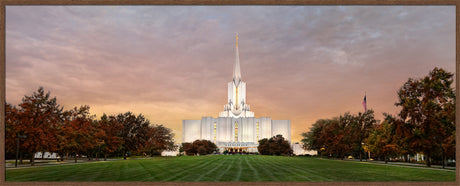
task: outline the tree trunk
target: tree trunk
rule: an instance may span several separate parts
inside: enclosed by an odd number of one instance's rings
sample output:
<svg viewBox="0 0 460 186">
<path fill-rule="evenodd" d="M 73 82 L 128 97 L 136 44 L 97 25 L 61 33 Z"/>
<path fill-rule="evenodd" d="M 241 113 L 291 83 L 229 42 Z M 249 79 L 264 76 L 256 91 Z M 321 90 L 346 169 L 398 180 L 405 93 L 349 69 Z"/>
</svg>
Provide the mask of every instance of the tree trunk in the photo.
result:
<svg viewBox="0 0 460 186">
<path fill-rule="evenodd" d="M 388 160 L 387 156 L 385 154 L 384 158 L 385 160 L 385 164 L 387 164 Z"/>
<path fill-rule="evenodd" d="M 35 158 L 34 154 L 35 156 L 35 153 L 32 153 L 30 160 L 31 167 L 32 166 L 34 166 L 35 161 L 34 163 Z"/>
<path fill-rule="evenodd" d="M 445 155 L 444 148 L 441 148 L 442 152 L 442 167 L 444 170 L 445 166 Z"/>
<path fill-rule="evenodd" d="M 431 160 L 431 155 L 429 154 L 427 154 L 426 161 L 426 163 L 427 167 L 431 167 L 431 161 L 430 158 Z"/>
<path fill-rule="evenodd" d="M 20 159 L 19 164 L 23 164 L 23 152 L 21 151 L 20 155 Z"/>
<path fill-rule="evenodd" d="M 362 153 L 360 153 L 360 161 L 362 161 Z"/>
<path fill-rule="evenodd" d="M 106 161 L 107 154 L 105 152 L 104 155 L 104 161 Z"/>
<path fill-rule="evenodd" d="M 77 154 L 75 154 L 75 163 L 77 163 Z"/>
<path fill-rule="evenodd" d="M 69 152 L 66 152 L 66 160 L 68 160 L 68 158 Z"/>
</svg>

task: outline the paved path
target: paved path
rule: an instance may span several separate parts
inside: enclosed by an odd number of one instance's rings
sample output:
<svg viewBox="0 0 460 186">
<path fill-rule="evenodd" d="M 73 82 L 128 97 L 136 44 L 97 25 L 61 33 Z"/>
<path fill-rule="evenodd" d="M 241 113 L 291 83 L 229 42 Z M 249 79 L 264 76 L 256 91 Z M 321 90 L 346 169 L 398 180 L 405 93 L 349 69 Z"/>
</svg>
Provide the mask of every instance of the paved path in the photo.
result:
<svg viewBox="0 0 460 186">
<path fill-rule="evenodd" d="M 408 167 L 412 168 L 431 169 L 437 170 L 454 171 L 455 173 L 456 167 L 446 166 L 444 167 L 446 168 L 442 168 L 442 165 L 431 165 L 431 167 L 427 167 L 426 164 L 413 163 L 403 162 L 390 162 L 385 163 L 385 161 L 376 161 L 378 160 L 367 161 L 363 159 L 363 161 L 361 162 L 368 163 L 378 164 L 392 166 Z M 359 163 L 359 159 L 347 160 L 343 159 L 346 161 L 358 161 Z"/>
<path fill-rule="evenodd" d="M 68 159 L 63 161 L 51 160 L 35 160 L 35 162 L 34 166 L 29 165 L 29 160 L 23 160 L 24 164 L 19 164 L 19 160 L 18 159 L 18 164 L 16 168 L 14 161 L 16 160 L 6 160 L 6 162 L 10 162 L 5 164 L 5 168 L 10 169 L 14 169 L 27 168 L 45 166 L 54 166 L 61 165 L 59 166 L 66 165 L 75 165 L 83 163 L 89 163 L 104 162 L 104 158 L 99 158 L 98 160 L 92 159 L 94 160 L 89 160 L 86 158 L 82 158 L 77 160 L 76 164 L 74 159 Z M 106 161 L 119 161 L 124 159 L 111 159 L 107 158 Z M 129 158 L 132 159 L 145 159 L 143 158 Z"/>
</svg>

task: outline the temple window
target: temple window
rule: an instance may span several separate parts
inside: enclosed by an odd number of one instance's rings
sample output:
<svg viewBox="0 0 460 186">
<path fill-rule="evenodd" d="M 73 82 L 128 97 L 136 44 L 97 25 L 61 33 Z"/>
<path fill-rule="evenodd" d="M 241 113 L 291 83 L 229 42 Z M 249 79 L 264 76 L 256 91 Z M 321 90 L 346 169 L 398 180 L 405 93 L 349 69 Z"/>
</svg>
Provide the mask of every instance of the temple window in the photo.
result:
<svg viewBox="0 0 460 186">
<path fill-rule="evenodd" d="M 238 123 L 235 123 L 235 142 L 238 142 Z"/>
</svg>

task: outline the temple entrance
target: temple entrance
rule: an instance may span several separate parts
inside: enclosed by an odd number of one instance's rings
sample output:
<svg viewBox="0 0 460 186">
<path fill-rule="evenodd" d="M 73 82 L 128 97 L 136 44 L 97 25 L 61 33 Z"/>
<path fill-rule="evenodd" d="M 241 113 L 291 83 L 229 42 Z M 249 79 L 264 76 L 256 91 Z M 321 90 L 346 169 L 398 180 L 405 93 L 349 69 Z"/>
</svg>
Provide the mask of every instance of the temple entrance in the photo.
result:
<svg viewBox="0 0 460 186">
<path fill-rule="evenodd" d="M 225 149 L 229 151 L 227 152 L 238 153 L 242 153 L 243 151 L 248 152 L 248 148 L 246 147 L 230 147 Z"/>
</svg>

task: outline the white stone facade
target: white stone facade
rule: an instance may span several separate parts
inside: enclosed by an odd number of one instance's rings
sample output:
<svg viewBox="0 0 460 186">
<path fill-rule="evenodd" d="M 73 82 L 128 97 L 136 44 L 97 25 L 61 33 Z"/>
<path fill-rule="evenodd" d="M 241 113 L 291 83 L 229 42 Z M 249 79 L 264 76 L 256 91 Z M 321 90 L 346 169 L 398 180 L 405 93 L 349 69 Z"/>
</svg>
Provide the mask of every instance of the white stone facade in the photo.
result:
<svg viewBox="0 0 460 186">
<path fill-rule="evenodd" d="M 254 117 L 242 117 L 238 118 L 232 117 L 220 117 L 216 118 L 208 117 L 203 117 L 202 120 L 183 120 L 183 142 L 192 142 L 198 139 L 202 139 L 209 140 L 217 145 L 222 153 L 226 149 L 241 149 L 250 152 L 257 152 L 258 141 L 264 138 L 268 138 L 280 134 L 289 141 L 291 137 L 290 124 L 290 120 L 273 120 L 269 117 L 256 118 Z"/>
<path fill-rule="evenodd" d="M 192 142 L 199 139 L 203 139 L 212 141 L 217 145 L 221 153 L 225 150 L 236 151 L 257 152 L 258 141 L 264 138 L 268 138 L 280 134 L 290 142 L 291 137 L 290 120 L 273 120 L 269 117 L 254 118 L 254 112 L 250 111 L 250 106 L 246 102 L 246 83 L 241 80 L 241 75 L 239 59 L 238 44 L 238 37 L 237 35 L 236 50 L 236 59 L 233 71 L 233 80 L 228 83 L 228 96 L 227 103 L 224 107 L 224 111 L 219 113 L 219 118 L 208 117 L 204 117 L 200 120 L 183 120 L 183 142 Z"/>
</svg>

